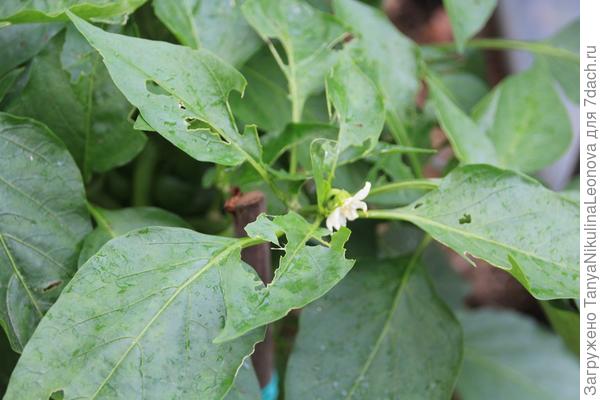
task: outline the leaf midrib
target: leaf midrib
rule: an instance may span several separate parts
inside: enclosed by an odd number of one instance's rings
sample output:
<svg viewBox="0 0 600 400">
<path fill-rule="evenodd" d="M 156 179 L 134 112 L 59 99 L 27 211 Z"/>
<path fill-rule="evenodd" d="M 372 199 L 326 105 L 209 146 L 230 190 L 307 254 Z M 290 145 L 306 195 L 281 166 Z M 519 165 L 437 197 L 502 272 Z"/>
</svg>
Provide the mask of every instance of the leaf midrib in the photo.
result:
<svg viewBox="0 0 600 400">
<path fill-rule="evenodd" d="M 134 347 L 138 345 L 140 341 L 153 324 L 173 302 L 178 297 L 180 293 L 216 264 L 226 258 L 231 252 L 243 247 L 247 240 L 238 240 L 224 248 L 215 255 L 213 259 L 208 262 L 199 270 L 193 274 L 183 282 L 171 296 L 166 300 L 164 305 L 155 313 L 149 321 L 142 329 L 138 335 L 133 339 L 131 345 L 126 349 L 121 357 L 117 361 L 104 380 L 100 384 L 90 399 L 96 399 L 98 395 L 105 386 Z"/>
</svg>

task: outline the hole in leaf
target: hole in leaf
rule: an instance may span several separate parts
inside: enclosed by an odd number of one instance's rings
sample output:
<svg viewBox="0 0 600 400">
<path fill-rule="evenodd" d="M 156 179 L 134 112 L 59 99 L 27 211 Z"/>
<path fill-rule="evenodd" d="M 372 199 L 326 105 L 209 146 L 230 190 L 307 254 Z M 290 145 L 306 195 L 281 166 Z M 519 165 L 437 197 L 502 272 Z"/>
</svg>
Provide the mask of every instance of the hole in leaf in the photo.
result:
<svg viewBox="0 0 600 400">
<path fill-rule="evenodd" d="M 178 102 L 178 107 L 182 110 L 186 110 L 186 109 L 185 105 L 181 102 Z"/>
<path fill-rule="evenodd" d="M 60 286 L 63 282 L 62 280 L 56 280 L 50 282 L 43 287 L 42 290 L 44 293 L 56 288 Z"/>
<path fill-rule="evenodd" d="M 467 224 L 471 223 L 471 215 L 469 214 L 463 214 L 463 216 L 458 220 L 459 224 Z"/>
<path fill-rule="evenodd" d="M 422 206 L 424 204 L 422 203 L 417 203 L 416 205 L 415 203 L 414 209 L 416 209 Z"/>
<path fill-rule="evenodd" d="M 146 88 L 149 92 L 154 94 L 157 95 L 165 95 L 169 96 L 171 94 L 164 89 L 156 82 L 151 80 L 147 80 L 146 83 Z"/>
<path fill-rule="evenodd" d="M 64 398 L 64 391 L 62 390 L 57 390 L 59 391 L 55 391 L 50 395 L 49 400 L 63 400 Z"/>
<path fill-rule="evenodd" d="M 186 117 L 184 120 L 186 124 L 186 129 L 191 132 L 196 131 L 207 131 L 224 142 L 229 144 L 229 141 L 224 138 L 214 127 L 205 121 L 194 117 Z"/>
</svg>

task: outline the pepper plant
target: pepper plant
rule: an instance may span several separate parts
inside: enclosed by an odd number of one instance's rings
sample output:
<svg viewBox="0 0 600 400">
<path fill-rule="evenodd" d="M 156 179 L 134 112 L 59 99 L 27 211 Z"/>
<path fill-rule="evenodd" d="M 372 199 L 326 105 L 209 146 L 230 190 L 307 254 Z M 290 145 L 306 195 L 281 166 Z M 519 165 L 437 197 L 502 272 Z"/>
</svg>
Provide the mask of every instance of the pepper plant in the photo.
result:
<svg viewBox="0 0 600 400">
<path fill-rule="evenodd" d="M 265 328 L 301 308 L 298 334 L 286 364 L 280 368 L 285 399 L 450 399 L 456 389 L 464 400 L 484 398 L 571 398 L 573 363 L 554 336 L 513 315 L 463 311 L 442 289 L 455 280 L 431 266 L 437 241 L 475 264 L 483 261 L 507 271 L 554 315 L 564 310 L 555 305 L 578 297 L 578 200 L 548 189 L 532 175 L 560 158 L 573 139 L 560 91 L 577 103 L 577 25 L 570 26 L 544 43 L 472 38 L 492 14 L 496 1 L 444 0 L 457 43 L 450 45 L 419 46 L 399 32 L 379 9 L 355 0 L 312 1 L 296 0 L 154 0 L 141 8 L 145 0 L 30 1 L 4 0 L 0 5 L 0 183 L 0 322 L 12 349 L 20 354 L 4 399 L 259 399 L 259 387 L 245 360 L 265 335 Z M 531 69 L 508 77 L 489 90 L 481 77 L 481 48 L 523 50 L 534 54 Z M 269 209 L 245 228 L 246 237 L 234 237 L 231 219 L 221 208 L 232 191 L 265 193 Z M 497 363 L 526 337 L 525 362 L 549 357 L 555 361 L 517 370 L 520 382 L 510 382 L 510 374 L 490 392 L 485 389 L 489 364 L 476 364 L 486 357 Z M 241 258 L 242 249 L 270 242 L 276 272 L 267 286 Z M 426 178 L 425 167 L 435 155 L 428 133 L 439 124 L 454 151 L 440 178 Z M 488 349 L 495 333 L 501 342 L 497 355 L 474 356 L 478 349 Z M 562 365 L 560 378 L 549 379 L 553 362 Z M 427 95 L 424 104 L 417 104 L 418 93 Z"/>
</svg>

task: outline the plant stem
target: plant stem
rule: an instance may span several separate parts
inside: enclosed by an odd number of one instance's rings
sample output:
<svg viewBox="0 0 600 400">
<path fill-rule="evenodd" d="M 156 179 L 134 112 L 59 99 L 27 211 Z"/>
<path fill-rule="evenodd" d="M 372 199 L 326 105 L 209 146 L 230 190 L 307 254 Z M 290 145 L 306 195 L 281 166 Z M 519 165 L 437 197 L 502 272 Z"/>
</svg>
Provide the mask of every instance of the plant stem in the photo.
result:
<svg viewBox="0 0 600 400">
<path fill-rule="evenodd" d="M 396 114 L 390 112 L 387 116 L 387 121 L 391 132 L 394 139 L 398 144 L 403 146 L 412 147 L 411 142 L 403 125 Z M 415 174 L 418 178 L 423 178 L 422 168 L 418 158 L 415 153 L 408 153 L 407 156 L 413 170 Z"/>
<path fill-rule="evenodd" d="M 146 206 L 151 204 L 150 197 L 150 193 L 153 177 L 155 167 L 158 160 L 158 150 L 154 141 L 150 137 L 144 149 L 135 163 L 133 175 L 133 184 L 132 205 L 137 207 L 142 206 Z"/>
<path fill-rule="evenodd" d="M 409 180 L 400 182 L 396 182 L 380 186 L 374 188 L 370 191 L 370 195 L 372 195 L 384 193 L 397 190 L 410 189 L 427 189 L 431 190 L 436 189 L 439 185 L 438 181 L 423 179 L 416 180 Z"/>
<path fill-rule="evenodd" d="M 483 39 L 474 39 L 467 42 L 465 47 L 496 50 L 520 50 L 553 57 L 559 58 L 579 64 L 579 55 L 568 50 L 540 42 L 521 41 L 517 40 L 485 38 Z M 435 44 L 434 47 L 445 49 L 453 49 L 455 44 L 449 43 L 444 43 L 442 44 Z"/>
</svg>

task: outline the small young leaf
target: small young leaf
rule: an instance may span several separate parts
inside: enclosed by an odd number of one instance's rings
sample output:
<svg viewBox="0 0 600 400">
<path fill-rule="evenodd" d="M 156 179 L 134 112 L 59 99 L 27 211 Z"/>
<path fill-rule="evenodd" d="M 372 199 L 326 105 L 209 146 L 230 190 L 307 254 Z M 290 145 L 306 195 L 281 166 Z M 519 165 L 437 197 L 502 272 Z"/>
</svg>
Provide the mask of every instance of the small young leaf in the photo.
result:
<svg viewBox="0 0 600 400">
<path fill-rule="evenodd" d="M 213 162 L 225 165 L 237 165 L 251 157 L 244 148 L 242 137 L 238 132 L 228 105 L 228 96 L 231 90 L 242 92 L 246 82 L 239 72 L 205 49 L 194 50 L 186 47 L 109 33 L 97 28 L 70 13 L 75 25 L 101 54 L 115 84 L 138 109 L 144 120 L 165 138 L 198 160 Z"/>
<path fill-rule="evenodd" d="M 144 398 L 182 398 L 221 399 L 229 389 L 242 362 L 253 350 L 254 344 L 261 340 L 265 330 L 256 330 L 235 341 L 217 345 L 212 342 L 223 325 L 226 311 L 222 293 L 223 282 L 220 273 L 230 263 L 240 271 L 243 265 L 240 256 L 244 240 L 204 235 L 182 228 L 150 227 L 135 231 L 112 240 L 82 266 L 65 289 L 57 302 L 40 324 L 24 351 L 12 376 L 5 399 L 47 399 L 54 391 L 63 390 L 65 400 L 80 398 L 110 398 L 121 399 Z"/>
<path fill-rule="evenodd" d="M 272 50 L 287 78 L 289 87 L 289 93 L 293 108 L 292 117 L 295 122 L 299 122 L 306 100 L 310 95 L 318 92 L 322 89 L 324 77 L 337 58 L 337 51 L 333 48 L 341 42 L 346 33 L 345 27 L 333 16 L 318 10 L 301 0 L 247 0 L 241 8 L 248 21 L 265 41 L 272 46 L 271 39 L 278 39 L 285 50 L 286 63 L 283 56 L 278 54 L 273 46 Z"/>
<path fill-rule="evenodd" d="M 463 256 L 480 258 L 508 271 L 517 279 L 538 299 L 577 298 L 579 291 L 578 245 L 579 241 L 579 209 L 578 205 L 547 189 L 532 179 L 520 174 L 485 165 L 468 165 L 456 169 L 444 178 L 439 187 L 407 207 L 394 210 L 371 212 L 391 218 L 411 221 L 437 239 Z"/>
<path fill-rule="evenodd" d="M 463 52 L 466 41 L 481 30 L 491 15 L 496 6 L 497 0 L 444 0 L 444 5 L 450 19 L 456 44 L 459 51 Z"/>
<path fill-rule="evenodd" d="M 481 128 L 466 114 L 458 107 L 450 97 L 440 80 L 436 77 L 430 75 L 427 80 L 428 88 L 433 100 L 438 118 L 443 129 L 449 139 L 456 157 L 461 163 L 466 164 L 485 163 L 498 166 L 499 162 L 493 143 L 482 128 Z"/>
<path fill-rule="evenodd" d="M 277 234 L 284 231 L 288 243 L 284 246 L 285 254 L 281 259 L 272 282 L 265 288 L 254 272 L 241 269 L 232 263 L 220 270 L 224 289 L 225 301 L 227 305 L 227 318 L 224 329 L 216 339 L 219 343 L 234 339 L 255 328 L 284 317 L 290 310 L 302 307 L 318 298 L 327 292 L 345 276 L 355 262 L 345 259 L 343 247 L 351 232 L 345 228 L 333 234 L 330 244 L 313 246 L 307 245 L 308 240 L 324 241 L 320 238 L 330 233 L 320 228 L 317 223 L 310 224 L 297 214 L 291 212 L 283 216 L 277 216 L 271 221 L 264 216 L 248 226 L 247 233 L 263 239 L 268 239 L 278 245 Z"/>
<path fill-rule="evenodd" d="M 12 23 L 47 22 L 59 20 L 66 21 L 68 19 L 65 13 L 69 10 L 83 18 L 88 18 L 100 22 L 124 22 L 126 16 L 134 11 L 147 1 L 145 0 L 83 0 L 39 1 L 3 0 L 0 4 L 0 21 L 6 21 Z"/>
<path fill-rule="evenodd" d="M 331 190 L 338 158 L 337 145 L 336 141 L 324 139 L 316 139 L 311 143 L 310 152 L 312 168 L 312 172 L 315 183 L 317 196 L 317 203 L 323 212 L 325 209 L 326 203 L 329 199 L 330 190 Z"/>
<path fill-rule="evenodd" d="M 9 104 L 8 111 L 14 114 L 35 118 L 49 126 L 64 142 L 83 172 L 84 177 L 88 178 L 92 172 L 104 172 L 129 161 L 141 151 L 146 141 L 145 135 L 133 129 L 128 119 L 131 107 L 125 98 L 116 88 L 97 54 L 74 28 L 70 26 L 65 36 L 59 34 L 32 62 L 28 81 L 19 97 Z"/>
<path fill-rule="evenodd" d="M 534 172 L 554 162 L 567 150 L 572 139 L 572 133 L 570 120 L 562 101 L 556 92 L 545 65 L 538 63 L 532 68 L 522 73 L 506 78 L 477 106 L 474 115 L 481 129 L 485 131 L 493 143 L 497 153 L 500 166 L 517 169 L 526 172 Z"/>
<path fill-rule="evenodd" d="M 508 399 L 521 400 L 554 400 L 577 399 L 579 393 L 578 382 L 579 372 L 577 360 L 568 352 L 557 336 L 553 335 L 530 319 L 514 312 L 485 310 L 458 313 L 458 317 L 463 326 L 465 353 L 462 371 L 457 384 L 457 392 L 463 400 L 504 400 Z"/>
<path fill-rule="evenodd" d="M 188 1 L 154 0 L 152 4 L 158 18 L 169 28 L 182 44 L 194 48 L 205 48 L 213 52 L 234 66 L 240 66 L 261 47 L 262 42 L 245 20 L 241 12 L 240 7 L 244 0 L 225 1 L 221 0 L 198 0 Z"/>
<path fill-rule="evenodd" d="M 136 229 L 152 226 L 183 227 L 186 228 L 190 226 L 178 216 L 162 209 L 151 207 L 142 207 L 128 208 L 116 210 L 108 210 L 93 206 L 89 206 L 92 215 L 97 225 L 95 229 L 85 238 L 81 252 L 79 256 L 78 265 L 81 266 L 103 246 L 108 241 Z"/>
<path fill-rule="evenodd" d="M 46 127 L 34 121 L 0 113 L 0 215 L 0 306 L 0 323 L 6 332 L 14 351 L 22 350 L 43 315 L 58 297 L 59 293 L 75 272 L 80 243 L 91 228 L 89 217 L 85 205 L 85 195 L 81 176 L 73 160 L 64 146 Z"/>
<path fill-rule="evenodd" d="M 574 104 L 579 104 L 579 63 L 555 57 L 546 56 L 541 58 L 547 63 L 550 73 L 554 79 L 558 82 L 565 93 Z M 580 44 L 580 22 L 578 18 L 564 27 L 557 33 L 548 40 L 549 44 L 562 49 L 568 50 L 577 55 L 579 54 Z"/>
<path fill-rule="evenodd" d="M 356 0 L 334 0 L 333 4 L 336 16 L 346 23 L 358 38 L 358 43 L 352 43 L 355 58 L 358 63 L 371 78 L 383 95 L 387 111 L 401 116 L 405 115 L 407 109 L 414 107 L 415 99 L 419 84 L 417 76 L 416 46 L 397 29 L 380 10 L 362 3 Z"/>
<path fill-rule="evenodd" d="M 365 259 L 335 288 L 321 299 L 303 310 L 300 320 L 300 330 L 286 372 L 286 399 L 299 400 L 320 398 L 355 400 L 384 398 L 441 400 L 449 399 L 461 364 L 462 348 L 461 329 L 453 315 L 435 294 L 421 266 L 417 265 L 415 269 L 409 268 L 407 259 L 382 261 Z"/>
</svg>

